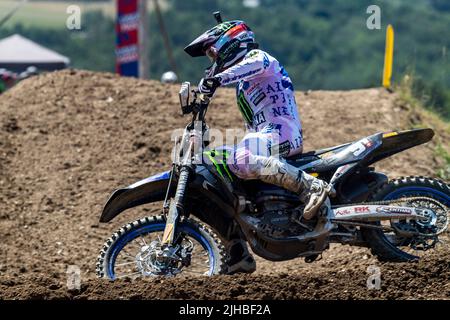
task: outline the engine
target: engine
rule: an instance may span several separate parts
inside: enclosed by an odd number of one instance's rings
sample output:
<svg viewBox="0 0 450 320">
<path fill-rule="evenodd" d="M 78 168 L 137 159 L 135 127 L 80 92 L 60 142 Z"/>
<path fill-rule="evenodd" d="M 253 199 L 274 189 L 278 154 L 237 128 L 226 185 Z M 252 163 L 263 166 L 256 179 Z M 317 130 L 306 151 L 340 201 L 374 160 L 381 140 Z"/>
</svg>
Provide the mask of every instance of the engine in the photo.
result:
<svg viewBox="0 0 450 320">
<path fill-rule="evenodd" d="M 258 193 L 255 201 L 257 209 L 255 217 L 259 219 L 257 226 L 258 230 L 271 237 L 276 238 L 281 238 L 300 235 L 310 230 L 308 226 L 299 222 L 303 209 L 297 195 L 292 194 L 282 189 L 277 192 L 267 192 L 267 191 Z"/>
</svg>

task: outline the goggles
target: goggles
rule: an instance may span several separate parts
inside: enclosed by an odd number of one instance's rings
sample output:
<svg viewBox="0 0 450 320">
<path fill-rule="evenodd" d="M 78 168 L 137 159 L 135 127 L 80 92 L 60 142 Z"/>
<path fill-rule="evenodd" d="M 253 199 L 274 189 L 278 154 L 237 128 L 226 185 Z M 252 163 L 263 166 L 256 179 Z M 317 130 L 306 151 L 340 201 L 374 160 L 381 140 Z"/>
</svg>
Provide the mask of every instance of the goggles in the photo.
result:
<svg viewBox="0 0 450 320">
<path fill-rule="evenodd" d="M 213 46 L 210 47 L 205 51 L 206 55 L 210 60 L 211 62 L 215 62 L 218 56 L 218 52 L 216 48 Z"/>
</svg>

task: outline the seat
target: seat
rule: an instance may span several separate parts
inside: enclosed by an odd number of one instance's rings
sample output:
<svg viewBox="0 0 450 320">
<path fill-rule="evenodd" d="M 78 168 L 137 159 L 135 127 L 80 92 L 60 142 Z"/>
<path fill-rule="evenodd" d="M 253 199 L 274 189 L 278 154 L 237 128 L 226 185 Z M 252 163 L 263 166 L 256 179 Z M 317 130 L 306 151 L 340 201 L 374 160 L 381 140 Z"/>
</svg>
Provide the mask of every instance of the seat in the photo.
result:
<svg viewBox="0 0 450 320">
<path fill-rule="evenodd" d="M 345 147 L 351 144 L 352 143 L 348 143 L 336 146 L 317 150 L 310 151 L 305 153 L 297 154 L 286 158 L 286 160 L 293 161 L 297 161 L 301 159 L 309 158 L 314 157 L 317 159 L 319 155 Z"/>
<path fill-rule="evenodd" d="M 320 155 L 324 154 L 328 152 L 337 150 L 347 146 L 351 144 L 352 143 L 347 143 L 345 144 L 336 146 L 328 148 L 310 151 L 308 152 L 295 155 L 286 158 L 287 163 L 297 167 L 300 167 L 307 164 L 317 160 L 321 159 Z"/>
<path fill-rule="evenodd" d="M 308 151 L 310 152 L 296 154 L 285 158 L 287 159 L 285 160 L 294 161 L 309 157 L 316 155 L 316 151 Z"/>
<path fill-rule="evenodd" d="M 320 159 L 319 157 L 312 152 L 307 152 L 309 153 L 304 153 L 296 155 L 289 157 L 286 158 L 286 162 L 296 167 L 299 167 L 316 160 Z"/>
</svg>

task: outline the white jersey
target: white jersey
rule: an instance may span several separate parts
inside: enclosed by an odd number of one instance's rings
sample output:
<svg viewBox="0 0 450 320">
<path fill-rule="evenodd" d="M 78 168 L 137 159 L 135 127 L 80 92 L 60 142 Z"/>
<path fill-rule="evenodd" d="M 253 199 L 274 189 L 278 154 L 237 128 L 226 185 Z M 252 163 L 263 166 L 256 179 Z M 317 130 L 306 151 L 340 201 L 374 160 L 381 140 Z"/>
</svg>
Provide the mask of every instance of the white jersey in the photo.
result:
<svg viewBox="0 0 450 320">
<path fill-rule="evenodd" d="M 249 128 L 253 131 L 259 131 L 265 129 L 269 125 L 273 126 L 278 124 L 284 126 L 291 131 L 291 135 L 301 135 L 301 124 L 298 113 L 294 94 L 294 90 L 292 82 L 288 74 L 280 63 L 273 57 L 264 51 L 255 49 L 248 52 L 243 59 L 237 64 L 214 76 L 220 81 L 221 85 L 226 85 L 238 82 L 237 88 L 237 95 L 238 105 L 243 116 Z M 289 134 L 284 129 L 284 134 Z"/>
</svg>

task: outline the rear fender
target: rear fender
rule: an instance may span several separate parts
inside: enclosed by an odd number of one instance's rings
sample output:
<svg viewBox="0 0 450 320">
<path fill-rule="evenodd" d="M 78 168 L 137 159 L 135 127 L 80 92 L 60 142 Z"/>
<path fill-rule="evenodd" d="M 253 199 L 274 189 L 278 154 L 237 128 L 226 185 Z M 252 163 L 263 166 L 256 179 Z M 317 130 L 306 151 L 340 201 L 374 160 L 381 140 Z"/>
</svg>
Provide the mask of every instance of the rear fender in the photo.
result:
<svg viewBox="0 0 450 320">
<path fill-rule="evenodd" d="M 125 188 L 122 188 L 114 191 L 105 205 L 100 218 L 100 222 L 109 222 L 122 212 L 128 209 L 145 204 L 164 200 L 169 184 L 170 174 L 170 170 L 151 176 L 145 179 L 139 181 Z M 176 184 L 173 180 L 172 185 Z"/>
<path fill-rule="evenodd" d="M 391 156 L 395 154 L 414 147 L 431 141 L 434 135 L 434 131 L 429 128 L 424 129 L 417 129 L 409 130 L 398 132 L 387 132 L 382 135 L 382 142 L 381 146 L 368 155 L 364 161 L 366 166 L 370 165 L 376 162 Z"/>
<path fill-rule="evenodd" d="M 384 174 L 372 171 L 374 169 L 369 167 L 370 168 L 356 168 L 356 171 L 345 176 L 335 187 L 338 195 L 337 199 L 339 204 L 366 202 L 372 193 L 384 184 L 388 182 L 388 177 Z"/>
</svg>

